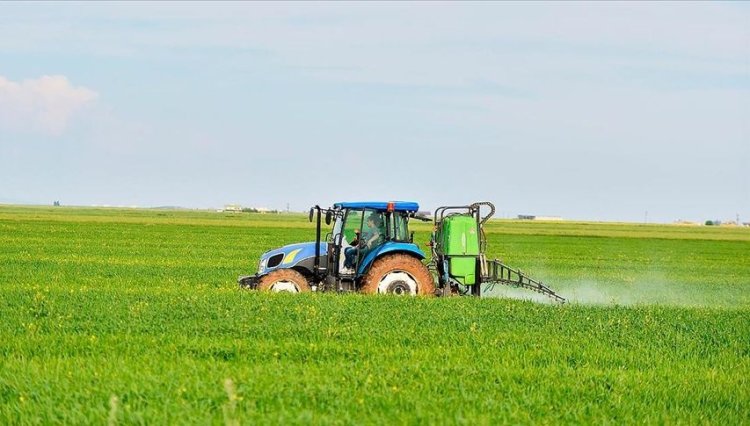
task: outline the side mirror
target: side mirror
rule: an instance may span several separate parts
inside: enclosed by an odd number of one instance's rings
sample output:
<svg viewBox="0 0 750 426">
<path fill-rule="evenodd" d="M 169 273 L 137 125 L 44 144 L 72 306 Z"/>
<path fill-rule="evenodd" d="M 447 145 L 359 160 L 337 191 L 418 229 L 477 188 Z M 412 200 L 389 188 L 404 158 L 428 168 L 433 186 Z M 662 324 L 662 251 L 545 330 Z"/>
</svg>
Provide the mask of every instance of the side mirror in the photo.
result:
<svg viewBox="0 0 750 426">
<path fill-rule="evenodd" d="M 333 214 L 331 210 L 327 210 L 326 212 L 325 221 L 326 225 L 330 225 L 330 224 L 332 220 Z"/>
<path fill-rule="evenodd" d="M 312 208 L 311 208 L 309 212 L 309 221 L 312 222 L 314 214 L 314 210 L 316 209 Z"/>
</svg>

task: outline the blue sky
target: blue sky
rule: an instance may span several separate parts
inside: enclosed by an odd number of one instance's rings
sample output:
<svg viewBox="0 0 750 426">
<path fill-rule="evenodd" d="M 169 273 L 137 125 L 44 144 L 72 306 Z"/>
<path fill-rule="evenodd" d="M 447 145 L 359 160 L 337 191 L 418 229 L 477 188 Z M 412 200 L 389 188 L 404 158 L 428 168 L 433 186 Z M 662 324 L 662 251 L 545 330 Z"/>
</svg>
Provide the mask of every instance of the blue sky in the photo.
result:
<svg viewBox="0 0 750 426">
<path fill-rule="evenodd" d="M 519 214 L 556 215 L 573 219 L 644 221 L 646 210 L 650 221 L 750 218 L 750 7 L 742 3 L 208 3 L 0 3 L 0 203 L 46 203 L 156 206 L 219 207 L 228 203 L 298 210 L 343 200 L 415 199 L 426 208 L 482 200 L 494 201 L 503 217 Z"/>
</svg>

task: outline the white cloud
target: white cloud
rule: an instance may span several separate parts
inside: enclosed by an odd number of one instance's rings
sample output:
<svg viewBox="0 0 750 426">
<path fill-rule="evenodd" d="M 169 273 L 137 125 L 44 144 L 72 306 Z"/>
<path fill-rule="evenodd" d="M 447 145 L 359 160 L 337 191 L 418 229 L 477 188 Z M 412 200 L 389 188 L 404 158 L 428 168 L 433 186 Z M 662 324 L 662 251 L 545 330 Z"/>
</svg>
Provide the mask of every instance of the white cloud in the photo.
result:
<svg viewBox="0 0 750 426">
<path fill-rule="evenodd" d="M 0 128 L 24 132 L 40 132 L 55 135 L 63 133 L 74 115 L 98 98 L 98 93 L 85 87 L 74 87 L 66 77 L 61 75 L 45 76 L 35 79 L 27 79 L 20 82 L 14 82 L 0 75 Z"/>
</svg>

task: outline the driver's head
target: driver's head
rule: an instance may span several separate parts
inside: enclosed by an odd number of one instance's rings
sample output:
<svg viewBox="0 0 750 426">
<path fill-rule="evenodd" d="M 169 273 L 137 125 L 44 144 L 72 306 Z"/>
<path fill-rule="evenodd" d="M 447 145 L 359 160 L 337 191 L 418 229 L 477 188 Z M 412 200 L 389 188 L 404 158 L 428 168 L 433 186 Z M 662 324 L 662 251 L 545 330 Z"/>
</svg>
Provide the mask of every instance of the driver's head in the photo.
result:
<svg viewBox="0 0 750 426">
<path fill-rule="evenodd" d="M 381 227 L 382 223 L 382 219 L 381 219 L 380 215 L 376 214 L 377 213 L 373 213 L 367 218 L 368 226 L 373 227 Z"/>
</svg>

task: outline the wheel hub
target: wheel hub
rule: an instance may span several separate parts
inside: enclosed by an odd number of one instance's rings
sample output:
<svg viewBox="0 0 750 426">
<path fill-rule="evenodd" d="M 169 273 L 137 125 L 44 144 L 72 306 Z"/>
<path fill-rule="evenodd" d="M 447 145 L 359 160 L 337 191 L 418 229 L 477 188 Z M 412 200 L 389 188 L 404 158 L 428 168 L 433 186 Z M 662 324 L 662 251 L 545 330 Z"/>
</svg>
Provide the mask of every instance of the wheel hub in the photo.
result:
<svg viewBox="0 0 750 426">
<path fill-rule="evenodd" d="M 381 280 L 378 286 L 378 293 L 401 295 L 411 295 L 413 296 L 417 294 L 417 284 L 415 279 L 407 273 L 403 271 L 392 271 L 385 275 Z"/>
<path fill-rule="evenodd" d="M 410 292 L 410 288 L 408 284 L 406 282 L 402 281 L 397 281 L 390 284 L 387 289 L 387 293 L 392 293 L 400 295 L 403 294 L 408 293 Z"/>
<path fill-rule="evenodd" d="M 297 287 L 292 281 L 279 281 L 275 283 L 271 286 L 271 291 L 276 293 L 281 292 L 297 293 L 300 291 Z"/>
</svg>

